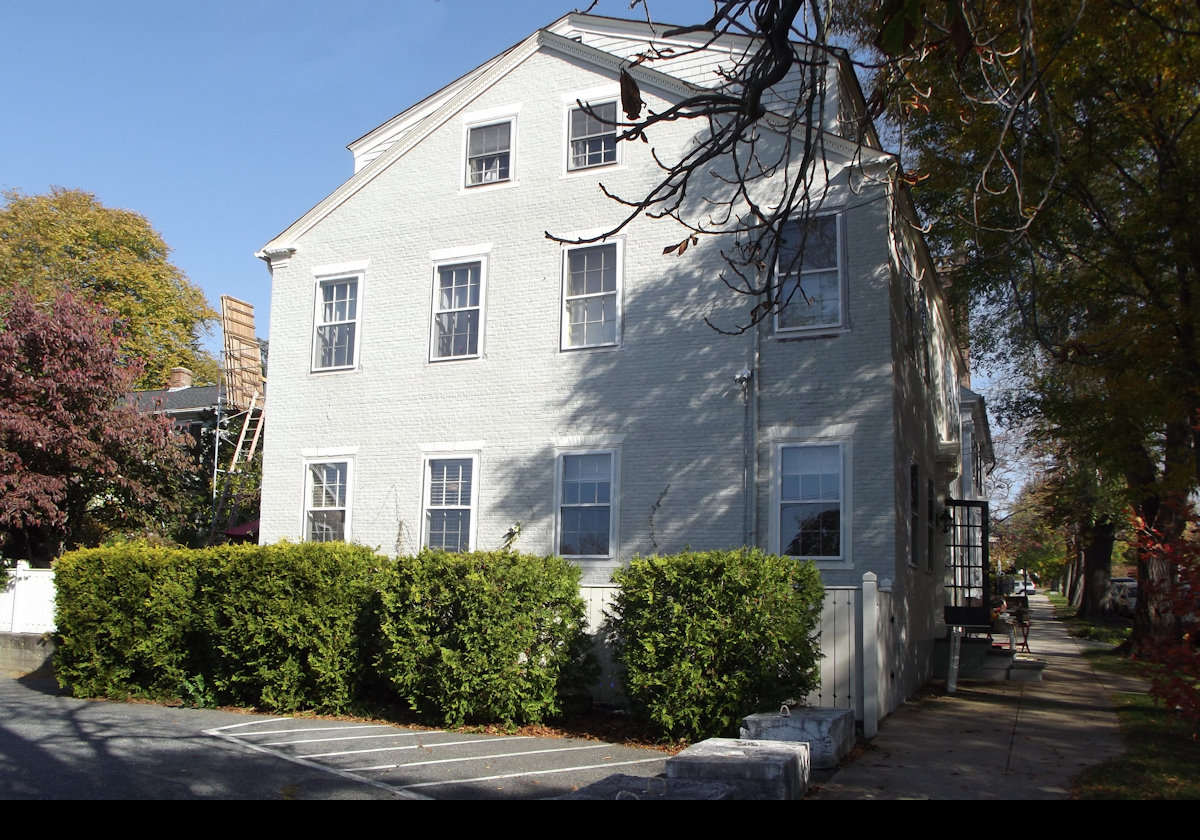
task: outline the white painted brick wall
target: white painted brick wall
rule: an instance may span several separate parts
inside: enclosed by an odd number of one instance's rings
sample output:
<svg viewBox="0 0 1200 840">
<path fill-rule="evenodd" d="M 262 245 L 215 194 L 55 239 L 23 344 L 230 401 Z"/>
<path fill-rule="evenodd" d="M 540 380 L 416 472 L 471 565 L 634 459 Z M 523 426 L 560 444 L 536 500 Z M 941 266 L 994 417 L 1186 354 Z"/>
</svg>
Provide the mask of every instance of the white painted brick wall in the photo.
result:
<svg viewBox="0 0 1200 840">
<path fill-rule="evenodd" d="M 654 178 L 648 145 L 628 145 L 621 166 L 565 177 L 563 93 L 613 81 L 580 64 L 539 54 L 494 85 L 468 111 L 518 106 L 514 185 L 480 190 L 462 189 L 463 120 L 454 118 L 296 241 L 296 254 L 273 278 L 270 433 L 266 435 L 261 539 L 301 539 L 303 531 L 304 450 L 355 447 L 351 538 L 389 553 L 414 551 L 420 540 L 423 446 L 450 441 L 479 441 L 478 547 L 497 548 L 513 522 L 523 523 L 517 549 L 541 553 L 554 552 L 556 442 L 570 435 L 620 436 L 619 561 L 640 554 L 741 545 L 744 540 L 742 491 L 744 406 L 733 374 L 753 363 L 753 335 L 718 336 L 701 319 L 736 323 L 750 307 L 718 281 L 720 242 L 704 240 L 683 257 L 663 257 L 662 248 L 683 235 L 671 223 L 640 220 L 624 231 L 624 339 L 621 348 L 560 352 L 561 247 L 543 232 L 569 233 L 606 227 L 620 219 L 622 210 L 599 192 L 597 181 L 620 195 L 639 196 Z M 895 513 L 906 504 L 907 461 L 898 466 L 897 417 L 915 410 L 896 399 L 886 192 L 875 185 L 852 197 L 856 208 L 846 211 L 848 330 L 834 336 L 784 341 L 764 335 L 761 345 L 759 426 L 803 430 L 838 425 L 851 447 L 853 569 L 829 571 L 826 582 L 856 579 L 867 569 L 891 579 L 905 547 Z M 490 243 L 482 359 L 428 362 L 433 250 Z M 361 293 L 360 364 L 355 372 L 310 374 L 314 288 L 313 266 L 369 260 Z M 764 546 L 769 524 L 770 448 L 765 440 L 758 450 L 757 529 Z M 654 147 L 667 151 L 683 139 L 684 126 L 666 126 L 651 135 Z M 608 581 L 609 565 L 585 562 L 585 584 Z"/>
</svg>

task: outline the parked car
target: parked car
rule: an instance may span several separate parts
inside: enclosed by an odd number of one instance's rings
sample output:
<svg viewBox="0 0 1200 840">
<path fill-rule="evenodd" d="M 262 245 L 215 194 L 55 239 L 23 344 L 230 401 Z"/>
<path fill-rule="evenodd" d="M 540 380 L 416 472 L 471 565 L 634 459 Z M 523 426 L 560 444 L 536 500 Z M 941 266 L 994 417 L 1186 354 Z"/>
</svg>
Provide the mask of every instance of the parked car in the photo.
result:
<svg viewBox="0 0 1200 840">
<path fill-rule="evenodd" d="M 1135 578 L 1123 577 L 1111 578 L 1108 599 L 1110 608 L 1115 612 L 1121 615 L 1132 617 L 1136 606 L 1138 591 L 1138 583 Z"/>
</svg>

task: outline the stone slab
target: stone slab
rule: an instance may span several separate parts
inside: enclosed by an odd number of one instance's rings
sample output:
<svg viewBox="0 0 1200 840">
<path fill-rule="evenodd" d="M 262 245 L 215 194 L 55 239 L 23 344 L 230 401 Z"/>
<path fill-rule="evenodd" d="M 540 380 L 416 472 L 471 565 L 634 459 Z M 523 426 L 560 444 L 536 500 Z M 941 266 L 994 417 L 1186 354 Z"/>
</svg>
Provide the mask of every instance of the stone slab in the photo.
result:
<svg viewBox="0 0 1200 840">
<path fill-rule="evenodd" d="M 743 719 L 739 737 L 748 740 L 765 740 L 795 742 L 807 742 L 810 746 L 811 768 L 816 769 L 834 769 L 854 746 L 856 738 L 854 713 L 848 709 L 802 708 L 791 710 L 790 714 L 768 713 L 750 715 Z"/>
<path fill-rule="evenodd" d="M 808 743 L 779 741 L 714 738 L 696 744 L 666 761 L 667 780 L 687 780 L 695 782 L 717 782 L 734 786 L 739 792 L 738 798 L 788 800 L 801 799 L 808 789 L 810 768 L 810 752 Z"/>
</svg>

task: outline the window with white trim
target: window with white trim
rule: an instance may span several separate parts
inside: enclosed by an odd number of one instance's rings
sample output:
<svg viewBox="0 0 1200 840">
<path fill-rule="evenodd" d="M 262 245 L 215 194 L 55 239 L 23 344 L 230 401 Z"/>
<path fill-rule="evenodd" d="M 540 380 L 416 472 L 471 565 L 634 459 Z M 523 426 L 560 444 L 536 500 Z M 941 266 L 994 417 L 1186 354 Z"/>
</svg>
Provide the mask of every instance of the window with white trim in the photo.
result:
<svg viewBox="0 0 1200 840">
<path fill-rule="evenodd" d="M 816 559 L 833 560 L 842 558 L 843 532 L 843 485 L 842 448 L 839 443 L 824 444 L 782 445 L 778 453 L 778 490 L 779 554 Z"/>
<path fill-rule="evenodd" d="M 621 254 L 618 242 L 610 242 L 597 245 L 572 248 L 564 250 L 563 285 L 563 304 L 561 348 L 572 349 L 617 345 L 620 337 L 620 316 Z"/>
<path fill-rule="evenodd" d="M 350 468 L 348 461 L 312 462 L 306 465 L 306 487 L 305 540 L 315 542 L 345 541 L 347 537 Z"/>
<path fill-rule="evenodd" d="M 568 142 L 568 170 L 577 170 L 617 163 L 617 110 L 616 101 L 599 104 L 589 104 L 587 108 L 575 107 L 569 111 Z"/>
<path fill-rule="evenodd" d="M 790 225 L 788 234 L 780 243 L 777 268 L 778 292 L 781 307 L 776 316 L 776 329 L 778 333 L 838 327 L 842 326 L 842 285 L 841 278 L 838 215 L 821 215 L 799 220 Z"/>
<path fill-rule="evenodd" d="M 615 452 L 607 451 L 560 455 L 559 463 L 558 538 L 558 553 L 565 557 L 612 557 L 613 549 L 615 470 Z"/>
<path fill-rule="evenodd" d="M 426 463 L 425 490 L 424 535 L 423 544 L 427 547 L 453 552 L 471 551 L 474 519 L 476 461 L 471 457 L 450 458 L 429 458 Z"/>
<path fill-rule="evenodd" d="M 317 285 L 312 364 L 313 371 L 333 370 L 353 368 L 357 361 L 360 286 L 358 277 L 339 277 L 320 280 Z"/>
<path fill-rule="evenodd" d="M 511 156 L 513 128 L 512 119 L 490 124 L 475 126 L 468 128 L 466 171 L 466 183 L 467 187 L 510 181 L 512 177 Z"/>
<path fill-rule="evenodd" d="M 430 359 L 437 360 L 478 357 L 482 325 L 483 275 L 483 260 L 436 265 L 435 267 Z"/>
</svg>

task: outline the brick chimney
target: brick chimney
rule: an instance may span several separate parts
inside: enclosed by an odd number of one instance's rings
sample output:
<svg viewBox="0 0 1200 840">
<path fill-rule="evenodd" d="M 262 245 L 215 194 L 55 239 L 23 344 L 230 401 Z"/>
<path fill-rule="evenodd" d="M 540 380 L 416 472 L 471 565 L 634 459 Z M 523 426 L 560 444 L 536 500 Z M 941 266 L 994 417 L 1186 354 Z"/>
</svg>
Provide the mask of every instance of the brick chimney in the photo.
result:
<svg viewBox="0 0 1200 840">
<path fill-rule="evenodd" d="M 171 391 L 178 390 L 191 387 L 193 380 L 193 371 L 184 367 L 175 367 L 170 370 L 168 376 L 167 389 Z"/>
</svg>

